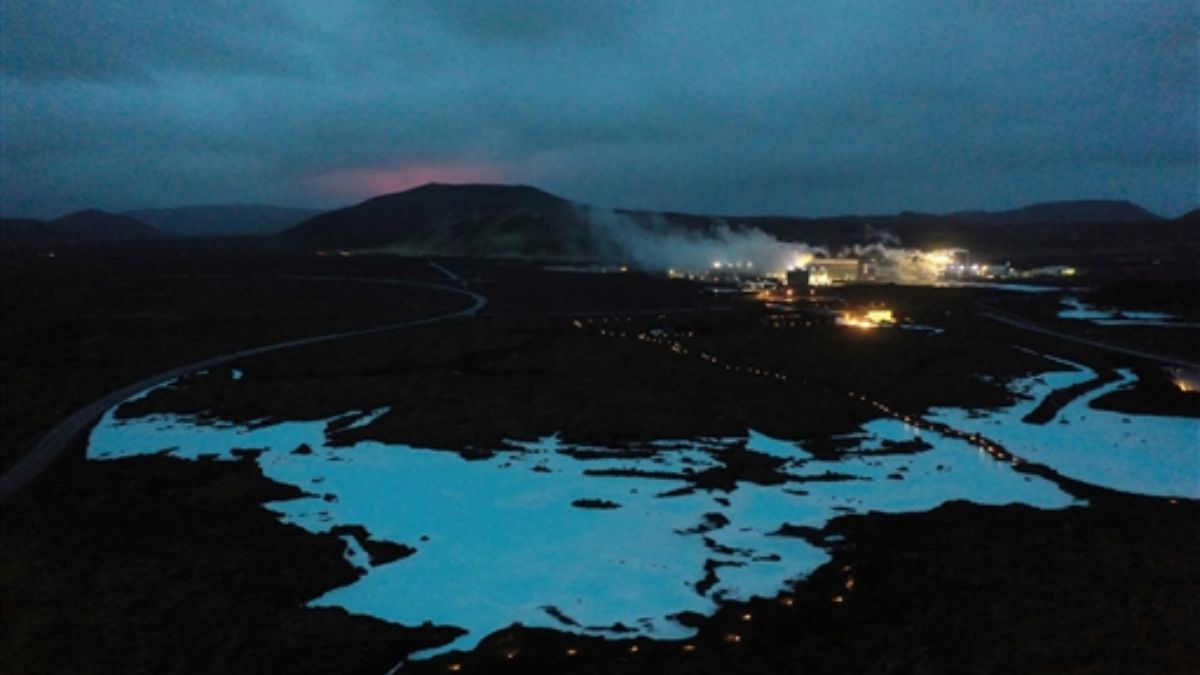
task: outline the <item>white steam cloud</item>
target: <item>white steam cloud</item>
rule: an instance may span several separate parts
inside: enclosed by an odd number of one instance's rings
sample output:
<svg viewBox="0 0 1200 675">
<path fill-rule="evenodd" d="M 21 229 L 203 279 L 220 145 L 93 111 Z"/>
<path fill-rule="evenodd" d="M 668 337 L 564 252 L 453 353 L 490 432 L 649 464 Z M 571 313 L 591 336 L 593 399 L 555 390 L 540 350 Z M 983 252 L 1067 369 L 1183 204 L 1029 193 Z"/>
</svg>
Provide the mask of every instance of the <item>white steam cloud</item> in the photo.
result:
<svg viewBox="0 0 1200 675">
<path fill-rule="evenodd" d="M 689 229 L 669 223 L 658 214 L 642 217 L 640 221 L 608 209 L 592 209 L 588 215 L 593 237 L 607 253 L 646 270 L 662 271 L 671 270 L 700 271 L 711 269 L 715 264 L 739 266 L 763 274 L 784 272 L 792 268 L 806 266 L 816 253 L 825 253 L 824 249 L 811 247 L 806 244 L 784 242 L 758 229 L 735 229 L 718 220 L 702 231 Z"/>
<path fill-rule="evenodd" d="M 881 243 L 865 245 L 856 245 L 843 254 L 871 261 L 875 267 L 875 275 L 880 280 L 904 284 L 930 284 L 939 280 L 950 265 L 954 263 L 957 254 L 966 252 L 962 249 L 945 249 L 926 251 L 918 249 L 887 246 Z M 898 243 L 898 239 L 892 236 L 891 240 Z"/>
<path fill-rule="evenodd" d="M 695 230 L 669 221 L 657 214 L 639 214 L 633 217 L 607 209 L 590 209 L 586 215 L 593 239 L 606 256 L 635 266 L 643 270 L 701 272 L 712 269 L 717 264 L 756 274 L 777 275 L 792 269 L 820 265 L 820 257 L 830 257 L 825 248 L 804 243 L 784 242 L 758 229 L 735 229 L 721 221 L 697 221 Z M 965 251 L 958 249 L 923 250 L 901 247 L 899 239 L 886 231 L 870 230 L 869 235 L 876 243 L 856 245 L 839 251 L 840 256 L 868 261 L 876 281 L 906 284 L 930 284 L 938 281 Z"/>
</svg>

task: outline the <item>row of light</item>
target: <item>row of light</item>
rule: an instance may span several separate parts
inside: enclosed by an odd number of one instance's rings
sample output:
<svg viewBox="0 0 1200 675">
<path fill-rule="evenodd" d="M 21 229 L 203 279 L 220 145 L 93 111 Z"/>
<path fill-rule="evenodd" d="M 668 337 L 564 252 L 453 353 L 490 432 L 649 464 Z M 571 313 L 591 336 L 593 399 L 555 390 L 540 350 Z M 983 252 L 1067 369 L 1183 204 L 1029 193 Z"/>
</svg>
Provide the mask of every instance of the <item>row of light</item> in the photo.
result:
<svg viewBox="0 0 1200 675">
<path fill-rule="evenodd" d="M 450 672 L 462 672 L 466 666 L 460 662 L 454 662 L 447 664 L 446 669 Z M 516 660 L 521 653 L 515 649 L 511 649 L 503 652 L 504 659 L 509 661 Z M 576 657 L 582 652 L 576 647 L 572 646 L 565 649 L 563 653 L 568 657 Z M 685 643 L 680 646 L 681 651 L 691 653 L 697 651 L 697 646 L 691 643 Z M 727 642 L 741 642 L 741 636 L 731 633 L 724 637 Z M 637 644 L 631 644 L 627 649 L 628 653 L 635 654 L 641 652 L 641 647 Z"/>
<path fill-rule="evenodd" d="M 794 319 L 785 321 L 781 318 L 773 317 L 767 325 L 773 329 L 790 328 L 799 328 L 812 327 L 812 321 L 801 321 Z"/>
<path fill-rule="evenodd" d="M 731 631 L 723 635 L 721 639 L 725 643 L 731 645 L 740 645 L 744 640 L 743 634 Z M 794 598 L 789 595 L 781 595 L 778 600 L 780 604 L 788 608 L 794 608 L 796 603 Z M 686 653 L 694 653 L 698 651 L 698 646 L 689 642 L 679 645 L 679 649 Z M 460 662 L 454 662 L 447 665 L 447 670 L 451 672 L 463 672 L 465 665 Z M 503 657 L 507 660 L 515 660 L 521 653 L 515 649 L 510 649 L 503 652 Z M 577 657 L 581 652 L 577 647 L 571 646 L 565 649 L 563 653 L 568 657 Z M 853 577 L 847 577 L 844 584 L 847 594 L 856 586 Z M 627 648 L 628 653 L 636 654 L 642 651 L 642 647 L 635 642 Z M 750 612 L 745 612 L 739 616 L 742 621 L 748 623 L 754 620 L 754 615 Z M 836 595 L 830 600 L 834 604 L 842 604 L 846 601 L 844 595 Z M 843 573 L 849 573 L 851 569 L 848 565 L 841 568 Z"/>
<path fill-rule="evenodd" d="M 927 429 L 946 436 L 962 439 L 975 446 L 998 461 L 1009 461 L 1013 466 L 1021 464 L 1020 458 L 1014 456 L 997 443 L 979 434 L 961 431 L 942 423 L 937 423 L 903 413 L 879 401 L 868 398 L 865 394 L 849 391 L 847 396 L 872 406 L 885 415 L 903 422 L 918 429 Z M 648 343 L 668 347 L 672 353 L 683 356 L 690 355 L 690 351 L 681 341 L 642 332 L 636 334 L 637 340 Z M 723 368 L 729 372 L 748 374 L 783 381 L 789 380 L 786 374 L 750 366 L 739 366 L 726 363 Z M 704 352 L 699 352 L 700 360 L 715 366 L 722 365 L 718 357 Z M 628 338 L 628 333 L 601 329 L 600 335 L 610 337 Z M 633 317 L 612 317 L 613 323 L 631 322 Z M 585 324 L 578 319 L 571 323 L 578 328 L 583 328 Z M 609 318 L 601 318 L 600 323 L 607 323 Z M 587 323 L 592 323 L 594 319 L 586 319 Z M 690 331 L 687 336 L 695 336 Z"/>
<path fill-rule="evenodd" d="M 918 429 L 927 429 L 948 437 L 958 438 L 978 447 L 995 459 L 1001 461 L 1009 461 L 1014 465 L 1021 464 L 1021 459 L 1006 451 L 997 443 L 988 439 L 980 434 L 961 431 L 943 423 L 932 422 L 921 418 L 905 414 L 881 402 L 869 398 L 865 395 L 850 391 L 846 394 L 851 398 L 872 406 L 886 415 Z"/>
<path fill-rule="evenodd" d="M 690 355 L 692 351 L 682 342 L 676 339 L 653 335 L 645 332 L 638 332 L 635 337 L 638 341 L 668 348 L 672 353 L 682 356 Z M 788 375 L 762 368 L 729 364 L 724 364 L 725 371 L 753 375 L 781 381 L 788 381 Z M 616 338 L 628 339 L 630 334 L 624 331 L 611 330 L 603 328 L 598 331 L 601 336 Z M 719 358 L 704 352 L 698 352 L 699 359 L 711 365 L 721 365 Z M 585 323 L 593 323 L 592 319 L 582 320 L 576 319 L 571 322 L 572 327 L 583 329 Z M 694 332 L 690 331 L 682 335 L 689 337 L 694 337 Z M 608 323 L 605 319 L 599 323 Z M 618 323 L 621 318 L 615 318 Z"/>
</svg>

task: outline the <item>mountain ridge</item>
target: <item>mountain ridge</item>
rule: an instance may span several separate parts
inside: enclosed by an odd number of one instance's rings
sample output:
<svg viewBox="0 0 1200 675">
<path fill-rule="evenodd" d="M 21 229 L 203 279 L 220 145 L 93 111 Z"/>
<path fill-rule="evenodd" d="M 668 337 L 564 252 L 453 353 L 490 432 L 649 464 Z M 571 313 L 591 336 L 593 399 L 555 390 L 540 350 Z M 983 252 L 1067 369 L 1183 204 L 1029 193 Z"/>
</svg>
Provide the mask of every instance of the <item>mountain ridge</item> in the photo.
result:
<svg viewBox="0 0 1200 675">
<path fill-rule="evenodd" d="M 1166 219 L 1128 200 L 1110 200 L 1092 199 L 1040 202 L 1002 211 L 973 211 L 949 213 L 946 217 L 957 217 L 967 220 L 997 224 L 1050 224 L 1101 222 L 1109 223 L 1126 222 L 1151 222 Z"/>
<path fill-rule="evenodd" d="M 175 235 L 190 237 L 226 236 L 264 236 L 277 234 L 293 226 L 322 213 L 320 209 L 309 209 L 260 204 L 231 203 L 227 204 L 202 204 L 173 207 L 138 209 L 122 212 L 126 215 Z"/>
<path fill-rule="evenodd" d="M 288 229 L 281 236 L 292 242 L 321 248 L 388 249 L 413 254 L 539 256 L 570 256 L 587 252 L 590 244 L 587 240 L 586 219 L 580 212 L 588 208 L 531 186 L 519 185 L 449 185 L 430 183 L 406 191 L 377 196 L 354 205 L 324 213 Z"/>
<path fill-rule="evenodd" d="M 599 209 L 584 203 L 570 201 L 531 186 L 484 184 L 447 185 L 431 183 L 405 191 L 376 196 L 362 202 L 316 216 L 282 233 L 289 241 L 329 248 L 364 249 L 394 247 L 417 253 L 461 254 L 487 252 L 487 240 L 470 241 L 471 237 L 497 238 L 497 230 L 504 230 L 508 237 L 498 253 L 538 253 L 569 252 L 574 248 L 563 239 L 585 247 L 593 242 L 591 215 Z M 964 211 L 940 214 L 905 211 L 897 214 L 814 217 L 778 216 L 719 216 L 638 210 L 612 209 L 614 213 L 645 223 L 652 219 L 693 231 L 710 227 L 712 223 L 726 223 L 737 228 L 757 228 L 787 240 L 844 245 L 847 233 L 858 239 L 896 230 L 943 230 L 983 226 L 1043 227 L 1054 228 L 1169 221 L 1127 200 L 1077 200 L 1042 202 L 1002 211 Z M 535 227 L 530 233 L 552 238 L 545 246 L 513 246 L 523 226 Z"/>
<path fill-rule="evenodd" d="M 8 218 L 0 219 L 0 238 L 9 243 L 113 244 L 129 242 L 168 239 L 171 235 L 134 218 L 97 209 L 85 209 L 51 220 Z"/>
<path fill-rule="evenodd" d="M 783 216 L 721 216 L 623 209 L 605 209 L 566 199 L 530 185 L 429 183 L 405 191 L 378 195 L 355 204 L 323 212 L 258 204 L 200 205 L 163 209 L 144 209 L 118 214 L 92 209 L 49 220 L 0 218 L 0 236 L 5 242 L 46 244 L 162 240 L 177 234 L 185 237 L 245 235 L 266 236 L 286 246 L 322 250 L 370 250 L 412 255 L 459 255 L 489 257 L 584 259 L 614 259 L 620 256 L 605 228 L 617 227 L 660 236 L 705 237 L 726 226 L 735 231 L 759 230 L 784 242 L 802 242 L 836 251 L 870 242 L 922 247 L 960 246 L 997 256 L 1023 256 L 1031 245 L 1050 242 L 1055 246 L 1080 248 L 1155 236 L 1159 231 L 1176 241 L 1200 220 L 1200 208 L 1174 219 L 1165 219 L 1127 200 L 1083 200 L 1042 202 L 1002 211 L 962 211 L 945 214 L 904 211 L 896 214 L 811 217 Z M 157 214 L 159 222 L 176 218 L 171 228 L 158 228 L 132 215 Z M 242 217 L 259 219 L 255 226 L 232 222 Z M 1148 225 L 1144 233 L 1130 232 L 1130 223 Z M 305 215 L 311 216 L 287 227 L 280 223 Z"/>
</svg>

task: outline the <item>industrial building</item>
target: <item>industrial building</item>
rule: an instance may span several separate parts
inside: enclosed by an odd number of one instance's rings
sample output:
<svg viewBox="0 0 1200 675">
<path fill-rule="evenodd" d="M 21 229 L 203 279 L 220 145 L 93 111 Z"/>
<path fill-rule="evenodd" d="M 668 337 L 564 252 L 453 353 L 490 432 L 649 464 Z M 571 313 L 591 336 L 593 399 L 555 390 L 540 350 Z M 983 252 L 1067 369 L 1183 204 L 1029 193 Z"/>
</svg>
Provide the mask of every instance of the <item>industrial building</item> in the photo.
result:
<svg viewBox="0 0 1200 675">
<path fill-rule="evenodd" d="M 806 269 L 793 269 L 786 272 L 786 285 L 790 288 L 804 288 L 810 285 L 810 272 Z"/>
<path fill-rule="evenodd" d="M 828 277 L 830 284 L 858 282 L 862 276 L 862 261 L 857 258 L 816 258 L 809 265 L 810 272 L 815 273 L 823 271 Z"/>
<path fill-rule="evenodd" d="M 800 288 L 814 286 L 828 286 L 836 284 L 851 283 L 857 282 L 863 279 L 864 261 L 856 258 L 815 258 L 806 267 L 789 270 L 786 275 L 787 286 L 793 288 Z"/>
</svg>

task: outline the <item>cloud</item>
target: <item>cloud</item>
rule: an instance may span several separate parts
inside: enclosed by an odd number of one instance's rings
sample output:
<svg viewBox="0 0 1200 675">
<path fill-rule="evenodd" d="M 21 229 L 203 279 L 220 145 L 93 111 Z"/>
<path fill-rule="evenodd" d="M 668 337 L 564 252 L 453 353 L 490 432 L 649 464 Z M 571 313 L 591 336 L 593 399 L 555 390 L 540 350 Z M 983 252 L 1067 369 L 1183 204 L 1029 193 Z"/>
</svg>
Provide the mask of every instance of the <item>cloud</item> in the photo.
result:
<svg viewBox="0 0 1200 675">
<path fill-rule="evenodd" d="M 359 184 L 400 185 L 405 181 L 364 178 L 410 167 L 500 167 L 503 180 L 536 184 L 571 198 L 605 205 L 725 213 L 829 213 L 1012 207 L 1036 200 L 1085 197 L 1129 198 L 1171 215 L 1195 207 L 1200 133 L 1196 126 L 1197 9 L 1187 1 L 1002 3 L 921 0 L 870 4 L 747 2 L 735 7 L 691 2 L 385 2 L 381 0 L 224 2 L 60 1 L 4 5 L 0 111 L 0 207 L 7 213 L 50 215 L 100 203 L 122 208 L 242 199 L 334 206 L 339 194 L 314 176 L 359 176 Z"/>
<path fill-rule="evenodd" d="M 107 0 L 101 3 L 84 0 L 57 0 L 42 2 L 7 3 L 4 8 L 4 22 L 0 53 L 0 72 L 6 77 L 29 80 L 58 79 L 115 81 L 147 78 L 157 73 L 181 72 L 219 74 L 248 69 L 273 73 L 300 73 L 288 53 L 286 38 L 295 28 L 283 6 L 272 3 L 232 3 L 220 0 L 158 0 L 152 3 L 135 0 Z"/>
<path fill-rule="evenodd" d="M 623 39 L 636 30 L 650 10 L 647 3 L 630 2 L 626 0 L 574 0 L 568 3 L 557 0 L 525 0 L 519 3 L 499 3 L 468 0 L 422 0 L 407 5 L 444 24 L 450 30 L 478 39 L 538 43 L 577 40 Z M 385 13 L 396 13 L 395 3 L 383 1 L 379 7 Z"/>
</svg>

